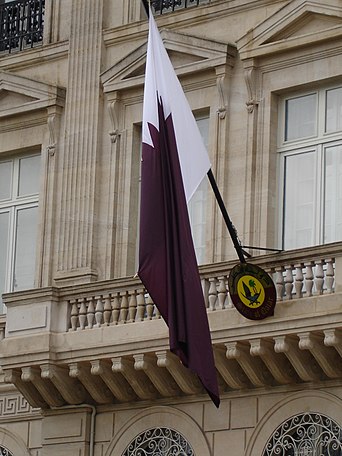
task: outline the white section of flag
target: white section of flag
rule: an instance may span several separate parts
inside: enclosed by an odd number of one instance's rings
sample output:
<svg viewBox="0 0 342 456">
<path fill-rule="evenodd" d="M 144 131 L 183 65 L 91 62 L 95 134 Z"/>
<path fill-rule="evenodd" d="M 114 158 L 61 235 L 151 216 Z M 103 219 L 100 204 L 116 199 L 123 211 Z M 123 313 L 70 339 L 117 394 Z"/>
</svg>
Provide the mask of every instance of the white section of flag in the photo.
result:
<svg viewBox="0 0 342 456">
<path fill-rule="evenodd" d="M 159 131 L 157 99 L 156 94 L 161 98 L 166 119 L 171 112 L 173 121 L 186 199 L 187 203 L 189 201 L 211 166 L 208 155 L 192 112 L 181 85 L 176 75 L 163 43 L 150 8 L 149 21 L 149 29 L 144 96 L 142 142 L 153 146 L 147 123 L 152 123 Z"/>
</svg>

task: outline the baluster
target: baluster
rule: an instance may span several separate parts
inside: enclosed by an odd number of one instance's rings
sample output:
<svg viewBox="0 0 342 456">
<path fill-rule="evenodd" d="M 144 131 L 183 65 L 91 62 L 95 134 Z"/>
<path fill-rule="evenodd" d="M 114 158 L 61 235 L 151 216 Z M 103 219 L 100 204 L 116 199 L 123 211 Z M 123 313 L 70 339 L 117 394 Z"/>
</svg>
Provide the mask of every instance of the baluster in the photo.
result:
<svg viewBox="0 0 342 456">
<path fill-rule="evenodd" d="M 332 258 L 328 258 L 330 259 L 326 259 L 325 262 L 327 266 L 326 273 L 326 282 L 327 292 L 329 293 L 333 293 L 334 279 L 334 259 Z"/>
<path fill-rule="evenodd" d="M 87 313 L 86 300 L 84 297 L 81 302 L 80 308 L 79 311 L 79 319 L 80 329 L 82 330 L 86 329 L 85 328 L 87 317 Z"/>
<path fill-rule="evenodd" d="M 285 266 L 286 273 L 285 278 L 285 291 L 287 299 L 292 299 L 293 281 L 293 274 L 292 265 L 289 265 Z"/>
<path fill-rule="evenodd" d="M 103 301 L 101 296 L 97 297 L 95 297 L 96 303 L 95 314 L 95 318 L 96 324 L 93 326 L 97 328 L 101 327 L 102 321 L 103 323 L 103 318 L 104 306 Z"/>
<path fill-rule="evenodd" d="M 276 274 L 276 283 L 277 299 L 278 301 L 282 301 L 284 297 L 285 287 L 284 276 L 283 271 L 284 273 L 284 268 L 282 267 L 277 267 L 279 268 L 275 268 Z"/>
<path fill-rule="evenodd" d="M 112 323 L 115 325 L 119 324 L 118 323 L 120 311 L 120 302 L 119 293 L 117 292 L 114 297 L 113 299 L 112 308 Z"/>
<path fill-rule="evenodd" d="M 218 292 L 218 308 L 221 309 L 225 309 L 225 303 L 227 296 L 226 282 L 226 278 L 225 276 L 221 276 L 219 277 L 218 278 L 219 284 L 217 292 Z"/>
<path fill-rule="evenodd" d="M 136 294 L 136 290 L 131 290 L 133 291 L 129 291 L 129 296 L 130 294 L 129 301 L 129 318 L 128 322 L 133 323 L 131 322 L 135 322 L 135 318 L 137 310 L 137 303 Z"/>
<path fill-rule="evenodd" d="M 136 321 L 140 321 L 139 322 L 144 320 L 145 310 L 145 302 L 144 289 L 141 289 L 137 290 L 137 308 Z"/>
<path fill-rule="evenodd" d="M 312 293 L 314 281 L 313 283 L 313 263 L 311 262 L 307 262 L 309 263 L 304 263 L 305 268 L 306 266 L 305 279 L 305 284 L 306 296 L 311 297 L 313 293 Z"/>
<path fill-rule="evenodd" d="M 71 309 L 70 320 L 71 326 L 70 331 L 76 331 L 78 323 L 79 315 L 78 303 L 77 300 L 70 300 L 69 303 L 71 305 Z"/>
<path fill-rule="evenodd" d="M 296 298 L 302 298 L 303 294 L 303 274 L 302 267 L 303 269 L 303 264 L 296 264 L 294 267 L 296 268 L 295 283 Z"/>
<path fill-rule="evenodd" d="M 317 294 L 321 295 L 322 294 L 323 294 L 324 274 L 323 265 L 323 261 L 321 260 L 319 261 L 315 261 L 316 268 L 315 269 L 315 286 Z"/>
<path fill-rule="evenodd" d="M 209 306 L 209 283 L 207 279 L 206 278 L 202 278 L 201 281 L 202 289 L 205 303 L 205 307 L 208 308 Z"/>
<path fill-rule="evenodd" d="M 109 326 L 112 313 L 111 300 L 111 296 L 109 295 L 104 298 L 104 307 L 103 316 L 104 324 L 105 326 Z"/>
<path fill-rule="evenodd" d="M 128 300 L 126 292 L 125 294 L 123 294 L 121 298 L 120 315 L 119 320 L 119 324 L 125 324 L 127 320 L 128 308 Z"/>
<path fill-rule="evenodd" d="M 154 312 L 155 314 L 154 319 L 161 319 L 161 315 L 159 310 L 157 306 L 155 304 L 154 307 Z"/>
<path fill-rule="evenodd" d="M 210 283 L 208 295 L 209 295 L 209 308 L 212 312 L 213 311 L 216 309 L 217 293 L 217 280 L 214 276 L 214 278 L 209 278 L 209 283 Z"/>
<path fill-rule="evenodd" d="M 95 315 L 94 298 L 92 297 L 86 299 L 89 301 L 87 309 L 87 323 L 88 323 L 87 327 L 88 329 L 92 329 L 93 328 Z"/>
<path fill-rule="evenodd" d="M 146 320 L 151 320 L 153 317 L 154 305 L 151 297 L 147 292 L 146 295 Z"/>
</svg>

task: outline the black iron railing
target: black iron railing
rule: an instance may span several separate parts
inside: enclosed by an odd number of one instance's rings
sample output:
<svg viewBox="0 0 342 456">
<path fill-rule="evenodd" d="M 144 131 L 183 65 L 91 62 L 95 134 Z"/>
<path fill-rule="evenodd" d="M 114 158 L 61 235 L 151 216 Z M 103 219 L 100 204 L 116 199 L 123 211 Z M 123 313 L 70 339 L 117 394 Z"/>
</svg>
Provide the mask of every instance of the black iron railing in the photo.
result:
<svg viewBox="0 0 342 456">
<path fill-rule="evenodd" d="M 197 6 L 201 4 L 209 3 L 211 0 L 152 0 L 151 3 L 154 13 L 158 14 L 162 14 L 167 12 L 171 12 L 179 9 L 192 7 L 193 6 Z"/>
<path fill-rule="evenodd" d="M 14 50 L 21 50 L 25 48 L 32 47 L 37 43 L 41 42 L 43 38 L 44 15 L 45 9 L 45 0 L 16 0 L 4 3 L 0 1 L 0 51 L 6 51 L 10 53 Z"/>
</svg>

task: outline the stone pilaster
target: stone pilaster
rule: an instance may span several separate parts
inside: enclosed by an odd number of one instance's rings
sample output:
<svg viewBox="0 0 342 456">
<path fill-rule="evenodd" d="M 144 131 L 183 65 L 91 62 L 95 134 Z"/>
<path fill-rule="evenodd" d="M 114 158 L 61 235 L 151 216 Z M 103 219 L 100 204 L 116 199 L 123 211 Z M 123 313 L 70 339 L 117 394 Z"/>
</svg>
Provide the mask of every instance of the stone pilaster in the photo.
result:
<svg viewBox="0 0 342 456">
<path fill-rule="evenodd" d="M 69 54 L 68 87 L 65 114 L 65 130 L 63 154 L 60 164 L 60 186 L 59 229 L 58 263 L 55 281 L 60 284 L 88 282 L 96 280 L 97 274 L 93 264 L 94 238 L 94 227 L 95 181 L 98 132 L 100 89 L 99 81 L 101 57 L 103 0 L 73 0 L 71 22 Z"/>
</svg>

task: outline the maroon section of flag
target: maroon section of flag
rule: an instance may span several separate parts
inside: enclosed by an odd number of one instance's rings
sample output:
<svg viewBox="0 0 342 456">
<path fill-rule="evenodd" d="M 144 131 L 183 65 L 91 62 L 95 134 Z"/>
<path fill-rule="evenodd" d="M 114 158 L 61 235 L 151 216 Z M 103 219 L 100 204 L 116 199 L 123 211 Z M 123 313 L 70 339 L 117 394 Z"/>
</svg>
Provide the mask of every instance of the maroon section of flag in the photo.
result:
<svg viewBox="0 0 342 456">
<path fill-rule="evenodd" d="M 142 168 L 139 257 L 139 276 L 152 298 L 169 328 L 170 350 L 180 357 L 183 364 L 196 373 L 216 406 L 219 407 L 219 392 L 206 310 L 194 249 L 174 129 L 171 113 L 165 120 L 162 103 L 162 99 L 158 101 L 159 132 L 153 124 L 148 124 L 153 146 L 143 143 L 142 150 Z"/>
</svg>

